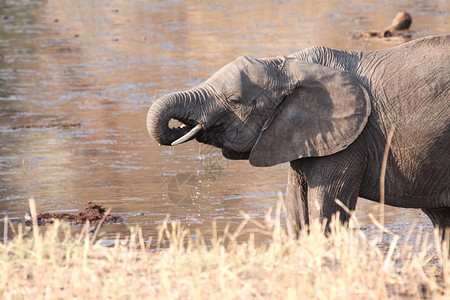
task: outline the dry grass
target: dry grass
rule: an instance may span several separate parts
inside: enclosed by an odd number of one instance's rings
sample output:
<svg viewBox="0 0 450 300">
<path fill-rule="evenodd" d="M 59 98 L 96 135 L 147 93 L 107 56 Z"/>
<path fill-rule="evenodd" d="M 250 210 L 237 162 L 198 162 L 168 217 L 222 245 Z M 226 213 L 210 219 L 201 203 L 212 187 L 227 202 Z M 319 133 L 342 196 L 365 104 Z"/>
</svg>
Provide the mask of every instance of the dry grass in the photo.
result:
<svg viewBox="0 0 450 300">
<path fill-rule="evenodd" d="M 280 204 L 274 212 L 268 212 L 265 225 L 259 224 L 247 217 L 235 233 L 214 234 L 212 241 L 205 242 L 198 232 L 194 235 L 181 227 L 179 223 L 163 224 L 157 241 L 144 243 L 140 228 L 133 228 L 127 240 L 117 240 L 113 247 L 104 247 L 86 227 L 81 234 L 71 234 L 69 225 L 57 222 L 44 232 L 34 231 L 33 237 L 24 238 L 20 228 L 16 230 L 14 238 L 0 245 L 0 299 L 53 299 L 57 298 L 94 299 L 170 299 L 174 298 L 191 299 L 233 299 L 264 298 L 287 299 L 341 299 L 432 298 L 445 298 L 450 296 L 449 283 L 450 274 L 448 250 L 441 251 L 439 246 L 432 256 L 429 250 L 436 246 L 422 240 L 412 245 L 405 242 L 401 250 L 396 247 L 397 238 L 395 234 L 390 248 L 385 254 L 376 245 L 380 239 L 367 239 L 353 218 L 349 228 L 333 223 L 328 237 L 323 236 L 323 225 L 316 223 L 310 225 L 309 232 L 304 231 L 299 240 L 291 240 L 280 225 Z M 266 245 L 254 246 L 254 234 L 269 234 L 274 240 Z M 250 237 L 244 242 L 235 240 L 244 232 Z M 272 214 L 279 217 L 271 219 Z"/>
</svg>

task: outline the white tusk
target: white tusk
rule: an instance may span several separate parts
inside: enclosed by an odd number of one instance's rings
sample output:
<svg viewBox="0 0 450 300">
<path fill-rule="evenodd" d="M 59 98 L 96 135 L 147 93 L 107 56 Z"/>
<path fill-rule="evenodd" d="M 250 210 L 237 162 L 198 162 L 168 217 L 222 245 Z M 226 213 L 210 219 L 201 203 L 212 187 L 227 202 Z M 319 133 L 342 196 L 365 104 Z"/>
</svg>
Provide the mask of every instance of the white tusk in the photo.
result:
<svg viewBox="0 0 450 300">
<path fill-rule="evenodd" d="M 203 129 L 202 123 L 201 125 L 200 123 L 198 124 L 186 134 L 178 139 L 171 143 L 172 146 L 174 146 L 178 145 L 187 141 L 191 138 L 201 130 Z"/>
</svg>

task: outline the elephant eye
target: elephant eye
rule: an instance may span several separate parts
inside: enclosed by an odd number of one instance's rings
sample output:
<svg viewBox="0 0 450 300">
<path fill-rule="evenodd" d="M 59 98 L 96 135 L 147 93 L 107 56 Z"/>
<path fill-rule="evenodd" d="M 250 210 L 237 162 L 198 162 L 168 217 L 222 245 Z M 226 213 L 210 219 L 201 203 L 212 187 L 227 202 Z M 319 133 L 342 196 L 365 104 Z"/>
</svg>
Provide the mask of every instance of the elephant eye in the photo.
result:
<svg viewBox="0 0 450 300">
<path fill-rule="evenodd" d="M 231 95 L 228 99 L 229 102 L 233 105 L 237 105 L 241 103 L 241 98 L 237 95 Z"/>
</svg>

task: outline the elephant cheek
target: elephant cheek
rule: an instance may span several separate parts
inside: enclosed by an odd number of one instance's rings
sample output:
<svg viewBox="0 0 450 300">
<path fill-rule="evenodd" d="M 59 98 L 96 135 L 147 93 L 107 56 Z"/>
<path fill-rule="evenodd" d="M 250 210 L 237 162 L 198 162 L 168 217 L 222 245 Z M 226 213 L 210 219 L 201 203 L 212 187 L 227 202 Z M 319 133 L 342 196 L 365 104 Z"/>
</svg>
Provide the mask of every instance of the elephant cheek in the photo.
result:
<svg viewBox="0 0 450 300">
<path fill-rule="evenodd" d="M 222 153 L 225 158 L 233 160 L 245 160 L 249 159 L 250 153 L 251 152 L 237 152 L 232 150 L 226 149 L 222 149 Z"/>
</svg>

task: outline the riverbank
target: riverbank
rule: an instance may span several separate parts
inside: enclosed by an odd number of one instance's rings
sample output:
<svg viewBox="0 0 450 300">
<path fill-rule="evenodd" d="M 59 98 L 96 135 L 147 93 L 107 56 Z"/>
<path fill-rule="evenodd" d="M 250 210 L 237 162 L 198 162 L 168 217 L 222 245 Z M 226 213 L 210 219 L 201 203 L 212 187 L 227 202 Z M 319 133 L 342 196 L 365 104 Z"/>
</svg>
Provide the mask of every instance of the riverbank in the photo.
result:
<svg viewBox="0 0 450 300">
<path fill-rule="evenodd" d="M 129 237 L 118 237 L 114 246 L 104 247 L 95 230 L 86 226 L 80 234 L 72 234 L 70 225 L 58 221 L 41 231 L 35 230 L 31 237 L 25 237 L 19 225 L 9 231 L 15 236 L 0 245 L 0 298 L 5 299 L 62 299 L 180 299 L 239 299 L 260 298 L 283 299 L 335 299 L 444 298 L 450 295 L 450 272 L 448 255 L 443 255 L 433 240 L 403 243 L 402 248 L 397 247 L 398 236 L 393 235 L 389 248 L 384 250 L 376 246 L 380 239 L 367 237 L 359 228 L 356 220 L 352 221 L 349 228 L 334 224 L 327 239 L 323 234 L 323 226 L 315 223 L 296 240 L 291 239 L 280 225 L 280 204 L 275 210 L 267 213 L 266 224 L 259 224 L 244 214 L 244 221 L 235 232 L 216 233 L 211 241 L 203 239 L 200 232 L 194 233 L 184 229 L 180 223 L 165 223 L 160 229 L 158 238 L 152 241 L 144 241 L 141 229 L 137 227 L 131 228 Z M 261 246 L 255 246 L 253 241 L 256 234 L 267 235 L 269 242 Z"/>
</svg>

